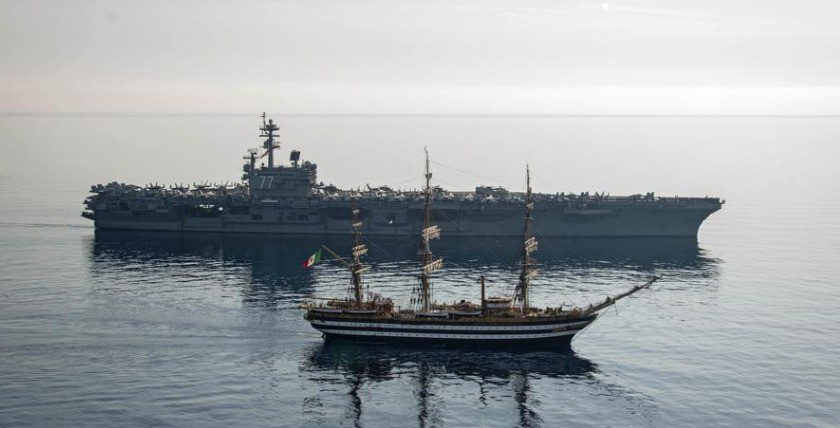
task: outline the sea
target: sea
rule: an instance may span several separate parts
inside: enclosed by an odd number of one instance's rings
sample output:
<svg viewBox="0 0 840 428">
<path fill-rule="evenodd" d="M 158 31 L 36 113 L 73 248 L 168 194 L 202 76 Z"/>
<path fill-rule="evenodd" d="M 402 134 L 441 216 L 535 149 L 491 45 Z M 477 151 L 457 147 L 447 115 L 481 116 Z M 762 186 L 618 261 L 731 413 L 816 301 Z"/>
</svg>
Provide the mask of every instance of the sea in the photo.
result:
<svg viewBox="0 0 840 428">
<path fill-rule="evenodd" d="M 538 276 L 531 299 L 535 305 L 588 304 L 661 275 L 653 287 L 618 303 L 563 351 L 501 351 L 328 343 L 302 319 L 301 301 L 314 296 L 344 296 L 350 280 L 344 268 L 328 260 L 308 270 L 300 265 L 324 241 L 346 251 L 350 237 L 228 236 L 220 234 L 101 232 L 80 215 L 91 185 L 112 182 L 174 184 L 239 182 L 246 149 L 259 145 L 259 114 L 66 114 L 2 113 L 0 125 L 0 427 L 467 427 L 835 427 L 840 421 L 840 180 L 840 117 L 693 116 L 346 116 L 270 114 L 281 125 L 281 162 L 295 149 L 318 166 L 319 180 L 347 188 L 386 185 L 407 190 L 422 187 L 423 149 L 429 149 L 434 184 L 459 191 L 490 184 L 522 191 L 528 164 L 536 192 L 720 196 L 726 204 L 704 222 L 696 239 L 541 239 Z M 445 263 L 432 280 L 438 301 L 479 298 L 478 276 L 487 276 L 488 294 L 503 294 L 516 279 L 517 240 L 504 239 L 443 237 L 432 246 Z M 416 239 L 364 238 L 370 248 L 365 286 L 407 304 L 417 280 Z"/>
</svg>

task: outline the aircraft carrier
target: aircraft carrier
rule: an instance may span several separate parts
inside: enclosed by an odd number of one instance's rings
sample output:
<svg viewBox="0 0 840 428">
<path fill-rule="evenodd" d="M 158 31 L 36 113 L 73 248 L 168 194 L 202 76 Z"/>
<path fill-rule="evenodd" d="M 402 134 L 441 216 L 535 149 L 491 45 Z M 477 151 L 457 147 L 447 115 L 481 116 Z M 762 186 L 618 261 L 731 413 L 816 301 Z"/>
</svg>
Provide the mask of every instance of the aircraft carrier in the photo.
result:
<svg viewBox="0 0 840 428">
<path fill-rule="evenodd" d="M 195 184 L 188 186 L 133 185 L 115 182 L 92 186 L 82 216 L 92 220 L 97 229 L 126 230 L 313 235 L 348 234 L 354 207 L 360 209 L 366 235 L 414 236 L 423 224 L 424 192 L 396 190 L 386 186 L 353 190 L 346 190 L 317 182 L 317 164 L 301 160 L 300 151 L 291 151 L 288 164 L 275 163 L 275 150 L 279 149 L 278 126 L 263 115 L 262 138 L 266 138 L 261 149 L 249 149 L 241 184 Z M 696 237 L 701 224 L 711 214 L 720 209 L 725 201 L 714 197 L 660 197 L 652 193 L 618 196 L 586 192 L 581 194 L 541 193 L 534 195 L 534 224 L 537 235 L 549 237 Z M 473 191 L 450 191 L 437 187 L 433 191 L 433 219 L 448 236 L 485 236 L 508 237 L 521 235 L 524 194 L 499 187 L 480 186 Z M 256 165 L 267 157 L 267 164 Z"/>
</svg>

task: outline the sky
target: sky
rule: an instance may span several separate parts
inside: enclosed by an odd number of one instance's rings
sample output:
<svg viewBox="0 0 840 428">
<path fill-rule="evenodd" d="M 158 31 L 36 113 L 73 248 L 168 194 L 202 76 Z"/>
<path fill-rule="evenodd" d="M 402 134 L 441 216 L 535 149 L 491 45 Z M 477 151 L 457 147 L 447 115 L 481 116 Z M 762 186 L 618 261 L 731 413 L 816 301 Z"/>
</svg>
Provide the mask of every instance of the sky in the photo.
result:
<svg viewBox="0 0 840 428">
<path fill-rule="evenodd" d="M 0 112 L 102 113 L 249 113 L 267 111 L 291 114 L 645 114 L 840 114 L 840 1 L 715 0 L 533 1 L 209 1 L 96 1 L 0 0 Z"/>
</svg>

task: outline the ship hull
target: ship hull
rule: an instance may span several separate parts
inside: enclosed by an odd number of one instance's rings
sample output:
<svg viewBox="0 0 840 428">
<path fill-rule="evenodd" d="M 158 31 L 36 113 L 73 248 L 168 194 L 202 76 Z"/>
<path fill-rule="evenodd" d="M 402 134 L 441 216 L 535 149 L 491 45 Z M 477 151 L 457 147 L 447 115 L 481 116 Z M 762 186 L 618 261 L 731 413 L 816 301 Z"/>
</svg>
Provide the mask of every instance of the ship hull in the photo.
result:
<svg viewBox="0 0 840 428">
<path fill-rule="evenodd" d="M 288 207 L 263 205 L 249 207 L 246 213 L 223 213 L 213 217 L 190 216 L 190 211 L 181 207 L 173 207 L 166 210 L 147 211 L 104 209 L 94 211 L 91 216 L 96 228 L 111 230 L 200 232 L 315 235 L 346 234 L 351 222 L 341 214 L 349 206 L 320 204 L 294 209 Z M 645 203 L 627 204 L 603 204 L 598 207 L 584 209 L 562 205 L 539 207 L 534 212 L 536 233 L 541 236 L 572 237 L 696 237 L 703 221 L 721 207 L 719 202 L 701 200 L 666 204 Z M 435 209 L 435 215 L 442 230 L 448 236 L 476 236 L 515 237 L 521 235 L 521 205 L 499 206 L 439 203 L 442 207 Z M 363 207 L 365 219 L 364 234 L 379 236 L 415 236 L 422 223 L 415 207 L 405 204 L 370 204 Z"/>
<path fill-rule="evenodd" d="M 349 319 L 338 316 L 318 315 L 309 317 L 309 321 L 314 328 L 324 334 L 326 339 L 332 341 L 350 341 L 368 343 L 394 343 L 452 347 L 521 347 L 560 348 L 569 347 L 574 336 L 593 322 L 597 316 L 593 315 L 571 318 L 564 318 L 538 322 L 471 321 L 409 320 L 375 320 Z"/>
</svg>

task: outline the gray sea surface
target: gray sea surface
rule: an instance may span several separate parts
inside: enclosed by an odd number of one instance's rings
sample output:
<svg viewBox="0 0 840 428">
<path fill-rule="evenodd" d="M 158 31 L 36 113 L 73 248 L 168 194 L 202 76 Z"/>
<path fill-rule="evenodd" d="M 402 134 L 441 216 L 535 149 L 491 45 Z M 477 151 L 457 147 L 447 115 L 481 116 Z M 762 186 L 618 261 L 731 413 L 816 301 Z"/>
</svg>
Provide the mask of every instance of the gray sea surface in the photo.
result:
<svg viewBox="0 0 840 428">
<path fill-rule="evenodd" d="M 0 114 L 0 401 L 0 426 L 197 426 L 488 426 L 684 427 L 689 426 L 837 426 L 840 388 L 840 251 L 840 170 L 837 166 L 840 117 L 593 117 L 275 116 L 281 125 L 283 160 L 293 148 L 319 165 L 319 179 L 344 187 L 385 185 L 420 188 L 424 145 L 432 152 L 434 181 L 449 189 L 469 189 L 481 184 L 523 189 L 525 163 L 530 163 L 535 191 L 598 192 L 723 197 L 727 204 L 704 223 L 697 239 L 543 239 L 537 257 L 541 266 L 531 302 L 539 305 L 586 304 L 641 283 L 653 273 L 664 277 L 650 289 L 620 303 L 574 341 L 568 352 L 502 352 L 372 346 L 328 346 L 303 319 L 298 304 L 307 296 L 343 296 L 350 279 L 341 267 L 327 262 L 307 271 L 299 265 L 321 242 L 319 238 L 150 233 L 97 233 L 80 214 L 89 186 L 103 181 L 177 183 L 238 181 L 245 149 L 259 144 L 256 115 L 68 115 Z M 444 238 L 433 247 L 447 261 L 433 282 L 438 300 L 478 298 L 477 277 L 486 274 L 491 293 L 503 293 L 515 281 L 516 241 Z M 371 239 L 369 288 L 407 303 L 414 282 L 416 242 L 410 239 Z M 339 237 L 329 238 L 340 251 L 350 245 Z"/>
</svg>

